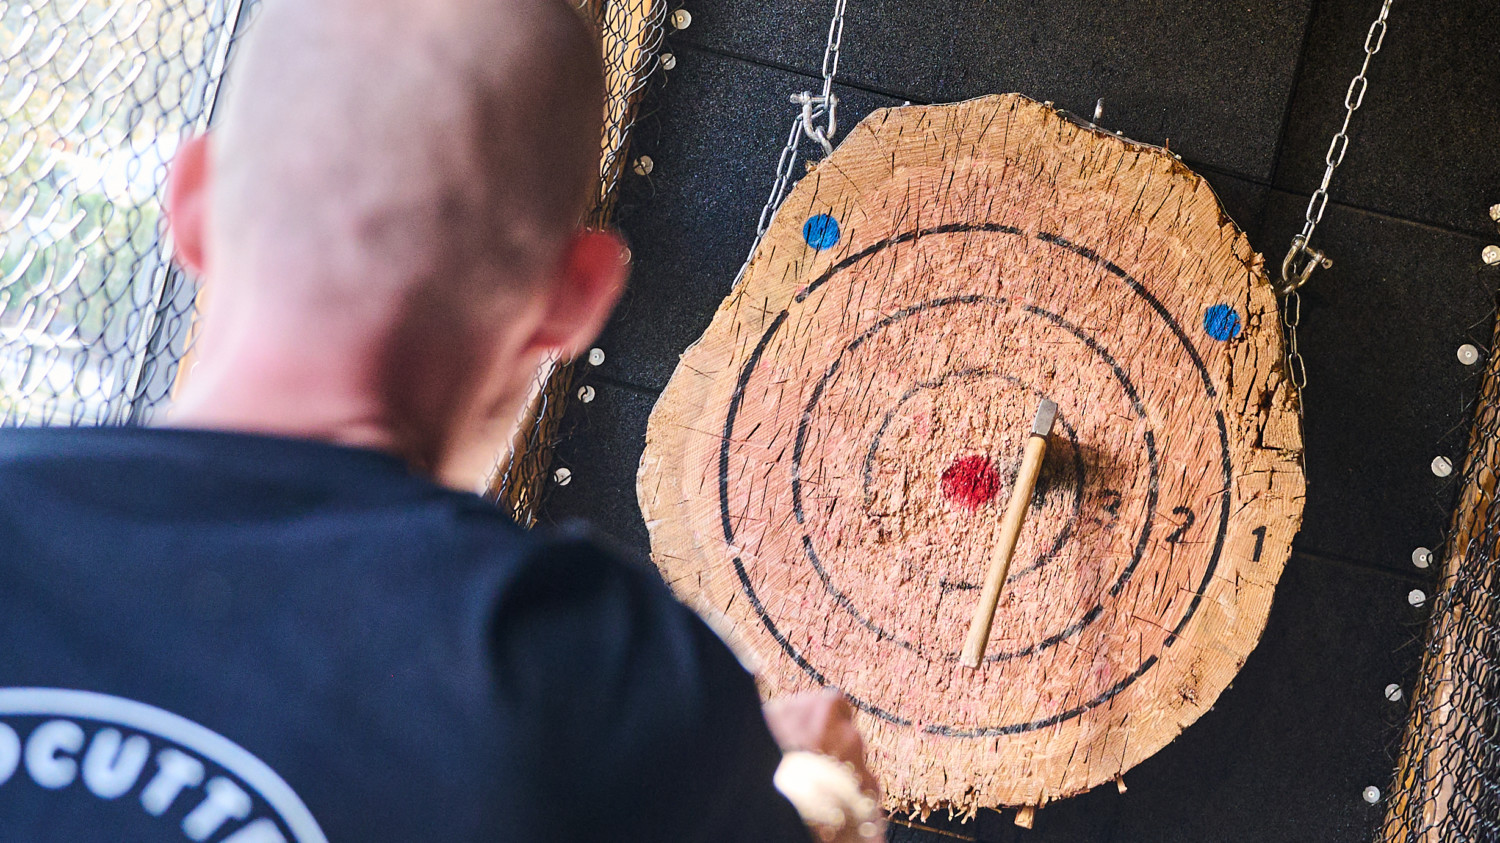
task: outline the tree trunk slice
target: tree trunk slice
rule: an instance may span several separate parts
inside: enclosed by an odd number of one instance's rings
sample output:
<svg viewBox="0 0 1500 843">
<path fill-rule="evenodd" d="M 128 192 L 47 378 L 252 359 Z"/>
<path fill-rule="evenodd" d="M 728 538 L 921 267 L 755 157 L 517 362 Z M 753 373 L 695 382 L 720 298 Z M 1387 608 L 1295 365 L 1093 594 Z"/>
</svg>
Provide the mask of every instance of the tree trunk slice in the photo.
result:
<svg viewBox="0 0 1500 843">
<path fill-rule="evenodd" d="M 891 108 L 870 114 L 786 199 L 742 280 L 683 359 L 652 415 L 637 486 L 656 562 L 673 588 L 759 663 L 764 692 L 772 696 L 833 684 L 852 698 L 892 809 L 915 811 L 1041 804 L 1112 780 L 1171 741 L 1214 703 L 1258 640 L 1302 513 L 1301 435 L 1284 369 L 1277 307 L 1260 258 L 1204 182 L 1167 153 L 1075 124 L 1052 109 L 1015 94 L 944 106 Z M 1056 428 L 979 670 L 960 667 L 959 653 L 1035 409 L 1043 396 L 1060 404 Z"/>
</svg>

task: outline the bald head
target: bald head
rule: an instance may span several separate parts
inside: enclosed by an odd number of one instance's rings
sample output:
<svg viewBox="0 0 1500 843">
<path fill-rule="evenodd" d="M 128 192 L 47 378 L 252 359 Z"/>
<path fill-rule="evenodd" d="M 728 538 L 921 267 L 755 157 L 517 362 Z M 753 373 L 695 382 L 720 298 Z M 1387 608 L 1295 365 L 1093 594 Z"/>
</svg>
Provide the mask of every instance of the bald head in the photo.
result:
<svg viewBox="0 0 1500 843">
<path fill-rule="evenodd" d="M 213 163 L 217 184 L 210 215 L 210 241 L 226 266 L 253 271 L 266 282 L 326 299 L 422 291 L 430 296 L 501 283 L 522 284 L 549 262 L 579 221 L 597 178 L 603 91 L 600 51 L 579 15 L 562 0 L 267 0 L 233 69 L 232 88 L 215 129 Z"/>
<path fill-rule="evenodd" d="M 436 472 L 455 449 L 472 445 L 523 396 L 536 358 L 548 351 L 572 352 L 597 334 L 624 280 L 617 239 L 578 228 L 598 182 L 604 83 L 599 43 L 568 0 L 266 0 L 235 60 L 211 141 L 196 138 L 180 150 L 166 197 L 180 258 L 204 274 L 208 292 L 199 366 L 181 395 L 176 423 L 331 439 L 399 451 L 418 467 Z"/>
</svg>

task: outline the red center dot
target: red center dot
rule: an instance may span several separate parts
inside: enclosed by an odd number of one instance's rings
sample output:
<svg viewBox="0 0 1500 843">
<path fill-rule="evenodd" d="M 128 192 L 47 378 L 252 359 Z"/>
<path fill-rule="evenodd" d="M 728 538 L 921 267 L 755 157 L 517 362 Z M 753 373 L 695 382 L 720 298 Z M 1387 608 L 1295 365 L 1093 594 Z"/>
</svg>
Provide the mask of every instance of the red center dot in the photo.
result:
<svg viewBox="0 0 1500 843">
<path fill-rule="evenodd" d="M 956 459 L 941 475 L 941 485 L 943 496 L 949 501 L 960 507 L 973 510 L 991 501 L 999 491 L 1001 480 L 1000 475 L 989 458 L 981 455 L 973 455 Z"/>
</svg>

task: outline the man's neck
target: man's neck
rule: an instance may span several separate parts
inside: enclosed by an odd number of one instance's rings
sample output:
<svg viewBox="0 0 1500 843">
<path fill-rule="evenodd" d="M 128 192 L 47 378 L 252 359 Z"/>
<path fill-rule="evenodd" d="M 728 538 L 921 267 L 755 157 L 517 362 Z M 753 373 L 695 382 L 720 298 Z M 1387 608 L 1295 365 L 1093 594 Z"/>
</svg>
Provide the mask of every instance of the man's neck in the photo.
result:
<svg viewBox="0 0 1500 843">
<path fill-rule="evenodd" d="M 168 424 L 175 427 L 221 430 L 309 439 L 385 451 L 405 457 L 402 446 L 374 398 L 358 386 L 363 380 L 356 368 L 326 351 L 304 354 L 233 353 L 204 359 L 185 378 L 182 389 L 169 414 Z"/>
</svg>

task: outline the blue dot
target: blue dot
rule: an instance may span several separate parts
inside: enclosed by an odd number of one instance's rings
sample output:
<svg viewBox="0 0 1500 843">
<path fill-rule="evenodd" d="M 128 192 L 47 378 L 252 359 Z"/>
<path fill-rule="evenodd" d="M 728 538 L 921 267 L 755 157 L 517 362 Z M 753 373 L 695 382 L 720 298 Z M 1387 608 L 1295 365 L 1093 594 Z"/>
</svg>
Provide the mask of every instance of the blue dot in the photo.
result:
<svg viewBox="0 0 1500 843">
<path fill-rule="evenodd" d="M 803 235 L 808 245 L 817 250 L 823 250 L 829 248 L 838 243 L 840 236 L 838 221 L 828 214 L 817 214 L 808 219 L 803 228 Z"/>
<path fill-rule="evenodd" d="M 1239 314 L 1231 306 L 1224 304 L 1216 304 L 1206 309 L 1203 322 L 1205 331 L 1213 338 L 1220 341 L 1225 341 L 1235 338 L 1240 334 L 1242 326 Z"/>
</svg>

